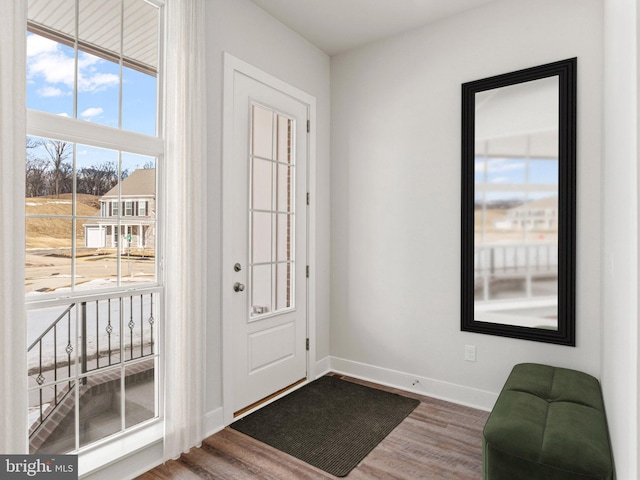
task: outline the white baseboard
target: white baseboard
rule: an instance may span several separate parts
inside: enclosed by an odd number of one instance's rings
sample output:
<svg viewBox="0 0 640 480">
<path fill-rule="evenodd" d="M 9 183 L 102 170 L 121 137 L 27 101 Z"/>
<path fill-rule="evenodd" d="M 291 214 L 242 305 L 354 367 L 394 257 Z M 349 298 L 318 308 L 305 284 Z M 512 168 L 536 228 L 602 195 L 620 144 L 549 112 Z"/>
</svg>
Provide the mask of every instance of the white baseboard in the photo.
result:
<svg viewBox="0 0 640 480">
<path fill-rule="evenodd" d="M 223 409 L 224 408 L 220 407 L 210 412 L 205 415 L 204 424 L 205 438 L 206 438 L 222 430 L 224 427 Z"/>
<path fill-rule="evenodd" d="M 493 407 L 498 397 L 497 393 L 490 392 L 415 375 L 353 361 L 336 357 L 330 357 L 330 371 L 391 387 L 475 408 L 489 412 Z"/>
<path fill-rule="evenodd" d="M 315 371 L 316 373 L 315 377 L 318 378 L 330 372 L 331 370 L 331 356 L 327 356 L 322 359 L 316 362 L 316 367 Z M 314 379 L 309 379 L 312 380 Z"/>
</svg>

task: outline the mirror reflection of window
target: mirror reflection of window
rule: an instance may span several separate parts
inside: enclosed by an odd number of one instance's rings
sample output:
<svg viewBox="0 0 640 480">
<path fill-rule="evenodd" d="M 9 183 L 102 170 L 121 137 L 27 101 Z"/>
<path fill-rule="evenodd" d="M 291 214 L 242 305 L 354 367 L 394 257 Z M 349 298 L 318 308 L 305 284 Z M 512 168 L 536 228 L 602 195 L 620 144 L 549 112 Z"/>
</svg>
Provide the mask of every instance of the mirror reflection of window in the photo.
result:
<svg viewBox="0 0 640 480">
<path fill-rule="evenodd" d="M 557 330 L 558 284 L 558 77 L 555 76 L 475 93 L 475 162 L 474 265 L 474 307 L 476 321 Z"/>
</svg>

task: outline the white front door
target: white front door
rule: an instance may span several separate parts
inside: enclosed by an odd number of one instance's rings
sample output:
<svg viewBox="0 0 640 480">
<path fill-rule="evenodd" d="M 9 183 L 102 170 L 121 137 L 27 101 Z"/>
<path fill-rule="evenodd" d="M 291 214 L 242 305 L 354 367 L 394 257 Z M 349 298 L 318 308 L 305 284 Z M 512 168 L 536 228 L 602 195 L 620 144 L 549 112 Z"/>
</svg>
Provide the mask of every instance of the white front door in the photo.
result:
<svg viewBox="0 0 640 480">
<path fill-rule="evenodd" d="M 225 258 L 224 266 L 233 270 L 223 277 L 231 280 L 224 288 L 232 291 L 228 313 L 232 339 L 233 411 L 238 412 L 307 377 L 307 282 L 306 276 L 307 254 L 307 219 L 308 105 L 278 89 L 235 71 L 233 79 L 233 124 L 224 126 L 232 128 L 232 155 L 223 187 L 230 190 L 224 214 L 231 216 L 231 231 L 222 233 L 229 236 L 229 258 Z"/>
</svg>

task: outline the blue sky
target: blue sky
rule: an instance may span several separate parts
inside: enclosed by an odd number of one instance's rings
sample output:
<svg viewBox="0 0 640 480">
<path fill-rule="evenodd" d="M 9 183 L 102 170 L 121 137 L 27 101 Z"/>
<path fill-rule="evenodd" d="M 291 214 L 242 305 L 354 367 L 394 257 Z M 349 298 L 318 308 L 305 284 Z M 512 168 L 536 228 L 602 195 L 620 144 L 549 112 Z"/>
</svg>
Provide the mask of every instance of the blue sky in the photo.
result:
<svg viewBox="0 0 640 480">
<path fill-rule="evenodd" d="M 128 130 L 149 135 L 155 135 L 156 123 L 156 78 L 125 67 L 121 83 L 120 65 L 83 52 L 79 52 L 78 61 L 77 96 L 77 118 L 82 120 L 118 128 L 120 88 L 122 84 L 122 128 Z M 74 49 L 37 35 L 29 33 L 27 37 L 27 108 L 34 109 L 58 115 L 73 117 L 74 86 L 76 83 Z M 112 160 L 114 152 L 77 145 L 77 159 L 79 167 L 85 163 L 93 164 Z M 142 165 L 148 159 L 138 156 L 128 155 L 131 166 L 137 161 Z"/>
<path fill-rule="evenodd" d="M 500 185 L 512 186 L 521 184 L 550 186 L 558 184 L 558 159 L 529 159 L 528 183 L 526 173 L 526 160 L 522 158 L 487 158 L 475 158 L 475 183 L 485 183 L 485 173 L 486 175 L 486 184 L 490 184 L 492 188 L 486 195 L 486 201 L 505 200 L 517 200 L 524 201 L 525 193 L 516 191 L 511 188 L 505 187 L 505 191 L 500 192 Z M 545 189 L 538 192 L 528 189 L 527 199 L 532 200 L 550 196 L 557 196 L 557 192 L 551 192 Z M 476 194 L 476 200 L 480 201 L 483 196 Z"/>
<path fill-rule="evenodd" d="M 484 158 L 476 158 L 475 163 L 475 180 L 478 184 L 484 182 L 484 175 L 486 172 L 486 183 L 497 184 L 514 184 L 526 182 L 526 160 L 522 158 L 490 158 L 486 160 L 486 164 Z M 558 159 L 529 159 L 529 184 L 558 184 Z"/>
<path fill-rule="evenodd" d="M 77 119 L 118 128 L 120 86 L 122 82 L 122 125 L 123 129 L 155 136 L 156 122 L 156 78 L 125 67 L 120 83 L 120 65 L 80 51 L 78 58 L 78 96 Z M 27 37 L 27 108 L 69 117 L 73 117 L 73 92 L 76 83 L 74 49 L 40 36 L 29 33 Z M 109 162 L 118 162 L 118 152 L 82 145 L 76 145 L 76 159 L 78 168 Z M 155 159 L 138 155 L 123 153 L 122 168 L 132 171 Z"/>
</svg>

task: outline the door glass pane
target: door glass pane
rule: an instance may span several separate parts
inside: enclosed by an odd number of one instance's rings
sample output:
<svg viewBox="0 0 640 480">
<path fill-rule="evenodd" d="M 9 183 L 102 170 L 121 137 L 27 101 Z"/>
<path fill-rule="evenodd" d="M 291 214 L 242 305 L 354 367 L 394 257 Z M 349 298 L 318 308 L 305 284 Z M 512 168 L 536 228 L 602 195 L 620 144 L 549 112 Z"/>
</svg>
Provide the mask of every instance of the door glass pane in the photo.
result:
<svg viewBox="0 0 640 480">
<path fill-rule="evenodd" d="M 277 311 L 291 307 L 292 301 L 292 295 L 293 291 L 292 286 L 292 282 L 293 278 L 292 273 L 291 263 L 281 263 L 277 265 L 276 284 L 276 305 Z"/>
<path fill-rule="evenodd" d="M 270 262 L 272 261 L 272 234 L 271 229 L 272 217 L 272 213 L 256 212 L 253 213 L 252 231 L 252 264 Z"/>
<path fill-rule="evenodd" d="M 273 162 L 256 158 L 253 159 L 252 186 L 252 203 L 253 209 L 260 210 L 272 210 L 272 194 L 273 190 L 272 185 L 272 174 Z"/>
<path fill-rule="evenodd" d="M 251 317 L 293 307 L 292 287 L 293 283 L 293 276 L 295 216 L 293 215 L 295 194 L 295 168 L 293 164 L 294 122 L 286 117 L 261 106 L 253 105 L 251 110 L 252 114 L 252 144 L 250 188 L 251 194 L 250 220 L 251 224 L 250 246 L 252 270 L 252 290 Z M 277 157 L 273 160 L 265 160 L 271 159 L 274 152 Z"/>
<path fill-rule="evenodd" d="M 277 158 L 278 162 L 288 163 L 292 163 L 292 143 L 291 141 L 293 133 L 292 125 L 293 121 L 281 115 L 277 115 Z"/>
<path fill-rule="evenodd" d="M 294 168 L 288 165 L 278 164 L 278 179 L 277 188 L 278 192 L 277 197 L 277 210 L 281 212 L 293 212 L 293 202 L 294 194 L 293 196 L 294 178 Z"/>
<path fill-rule="evenodd" d="M 273 113 L 262 107 L 254 105 L 252 109 L 252 146 L 251 151 L 252 155 L 268 159 L 273 159 Z"/>
<path fill-rule="evenodd" d="M 262 265 L 258 266 L 252 267 L 251 303 L 251 315 L 258 315 L 268 313 L 272 310 L 271 306 L 272 284 L 272 265 Z"/>
<path fill-rule="evenodd" d="M 277 261 L 289 261 L 293 260 L 292 256 L 293 250 L 292 236 L 293 216 L 285 214 L 277 214 L 277 246 L 276 250 L 277 254 L 276 257 Z"/>
</svg>

